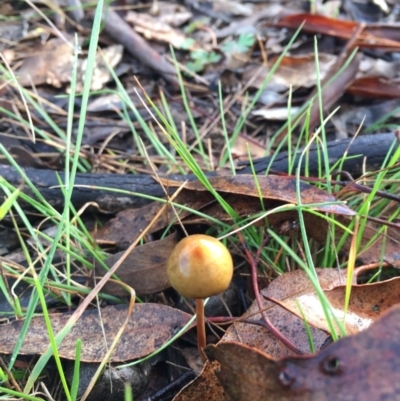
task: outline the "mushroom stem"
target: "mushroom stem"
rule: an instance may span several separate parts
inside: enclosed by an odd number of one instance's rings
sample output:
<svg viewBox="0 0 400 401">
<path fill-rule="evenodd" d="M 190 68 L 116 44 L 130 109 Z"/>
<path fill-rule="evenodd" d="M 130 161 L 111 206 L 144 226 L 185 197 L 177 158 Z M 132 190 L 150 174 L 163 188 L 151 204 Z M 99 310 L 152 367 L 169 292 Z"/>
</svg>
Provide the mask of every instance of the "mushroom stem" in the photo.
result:
<svg viewBox="0 0 400 401">
<path fill-rule="evenodd" d="M 202 299 L 196 299 L 196 313 L 197 329 L 197 333 L 198 349 L 201 357 L 204 363 L 206 361 L 206 357 L 204 352 L 204 348 L 206 345 L 205 319 L 204 314 L 204 300 Z"/>
</svg>

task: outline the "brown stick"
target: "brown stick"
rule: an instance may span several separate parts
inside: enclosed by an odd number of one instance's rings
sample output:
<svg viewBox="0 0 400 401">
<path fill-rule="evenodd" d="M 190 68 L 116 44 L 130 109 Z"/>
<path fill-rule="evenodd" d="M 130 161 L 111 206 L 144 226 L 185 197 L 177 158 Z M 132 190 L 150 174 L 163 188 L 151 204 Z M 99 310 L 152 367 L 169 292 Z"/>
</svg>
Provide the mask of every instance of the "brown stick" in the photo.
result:
<svg viewBox="0 0 400 401">
<path fill-rule="evenodd" d="M 163 56 L 159 54 L 139 35 L 134 31 L 128 23 L 124 20 L 113 10 L 108 10 L 104 18 L 105 26 L 105 30 L 114 40 L 123 45 L 125 49 L 142 63 L 162 75 L 164 79 L 176 87 L 178 87 L 179 83 L 176 72 L 175 67 L 166 60 Z"/>
</svg>

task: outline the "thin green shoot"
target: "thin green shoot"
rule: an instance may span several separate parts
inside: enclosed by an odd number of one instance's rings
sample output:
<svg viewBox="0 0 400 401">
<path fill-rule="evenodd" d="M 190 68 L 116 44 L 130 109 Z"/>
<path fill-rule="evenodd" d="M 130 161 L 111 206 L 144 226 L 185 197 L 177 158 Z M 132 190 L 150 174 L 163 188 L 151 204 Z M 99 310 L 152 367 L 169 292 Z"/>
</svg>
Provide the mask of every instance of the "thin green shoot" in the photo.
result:
<svg viewBox="0 0 400 401">
<path fill-rule="evenodd" d="M 12 192 L 10 196 L 8 196 L 4 202 L 0 206 L 0 221 L 7 215 L 15 201 L 16 201 L 20 193 L 20 189 L 22 188 L 17 188 Z"/>
<path fill-rule="evenodd" d="M 306 332 L 310 348 L 310 352 L 311 354 L 315 353 L 315 347 L 311 331 L 310 326 L 306 317 L 304 313 L 303 309 L 298 301 L 296 299 L 296 304 L 299 310 L 302 317 L 302 318 Z"/>
<path fill-rule="evenodd" d="M 353 235 L 349 252 L 348 260 L 347 265 L 347 275 L 344 306 L 343 308 L 344 312 L 344 319 L 343 324 L 345 324 L 346 315 L 348 311 L 349 306 L 352 287 L 353 283 L 354 271 L 357 253 L 357 238 L 359 223 L 359 216 L 356 216 L 355 221 Z"/>
<path fill-rule="evenodd" d="M 43 290 L 43 284 L 41 284 L 40 280 L 36 272 L 28 250 L 25 243 L 22 238 L 21 234 L 18 230 L 17 233 L 25 257 L 28 265 L 28 269 L 32 276 L 33 280 L 33 284 L 40 302 L 43 311 L 43 315 L 48 333 L 51 346 L 53 350 L 55 360 L 59 375 L 68 401 L 70 401 L 70 397 L 69 390 L 65 375 L 63 369 L 57 346 L 55 343 L 53 329 L 51 324 L 51 320 L 49 314 L 45 297 Z"/>
<path fill-rule="evenodd" d="M 246 144 L 247 151 L 248 155 L 248 158 L 252 173 L 254 182 L 255 182 L 256 187 L 257 191 L 260 201 L 261 208 L 264 213 L 265 211 L 264 199 L 263 197 L 261 188 L 259 182 L 258 177 L 254 168 L 254 166 L 250 151 L 248 144 Z"/>
<path fill-rule="evenodd" d="M 291 121 L 293 129 L 299 125 L 303 116 L 306 111 L 312 104 L 315 100 L 318 93 L 316 94 L 301 106 L 297 114 Z M 322 91 L 332 83 L 349 65 L 358 52 L 356 48 L 350 55 L 348 59 L 344 62 L 342 67 L 323 85 L 321 89 Z M 276 138 L 279 138 L 282 133 L 287 127 L 287 121 L 273 136 L 270 141 L 267 148 L 267 154 L 271 152 L 272 147 L 275 143 Z"/>
<path fill-rule="evenodd" d="M 314 37 L 314 47 L 315 67 L 316 75 L 317 99 L 319 108 L 320 120 L 320 134 L 322 139 L 322 143 L 325 144 L 326 142 L 326 137 L 325 126 L 326 122 L 324 119 L 324 114 L 323 99 L 321 82 L 319 62 L 319 57 L 317 37 Z M 330 169 L 329 158 L 328 154 L 325 148 L 322 153 L 323 157 L 323 161 L 324 171 L 329 172 Z M 332 193 L 331 180 L 331 176 L 328 174 L 326 174 L 326 181 L 327 189 L 328 193 Z M 322 167 L 322 163 L 319 163 L 319 166 Z"/>
<path fill-rule="evenodd" d="M 222 131 L 224 136 L 226 150 L 225 148 L 225 154 L 227 154 L 229 159 L 229 163 L 231 170 L 232 175 L 236 175 L 236 171 L 232 155 L 231 148 L 231 142 L 230 142 L 227 130 L 225 118 L 224 107 L 223 97 L 222 90 L 221 82 L 219 79 L 218 84 L 218 93 L 219 97 L 220 113 L 222 127 Z"/>
<path fill-rule="evenodd" d="M 132 387 L 131 387 L 130 383 L 125 383 L 124 401 L 133 401 Z"/>
<path fill-rule="evenodd" d="M 79 150 L 81 146 L 85 124 L 87 107 L 95 62 L 103 8 L 104 0 L 99 0 L 95 13 L 90 44 L 88 54 L 88 63 L 85 75 L 82 97 L 81 108 L 78 125 L 78 130 L 75 147 L 76 150 L 73 155 L 72 163 L 70 173 L 69 187 L 66 187 L 64 209 L 62 214 L 62 218 L 47 258 L 39 276 L 38 284 L 42 289 L 45 281 L 59 241 L 64 231 L 64 227 L 70 223 L 66 219 L 69 215 L 69 211 L 73 189 L 79 158 Z M 24 389 L 25 392 L 29 392 L 36 381 L 48 360 L 51 354 L 47 352 L 41 356 L 31 372 Z M 29 312 L 32 313 L 37 302 L 36 300 L 41 296 L 38 290 L 39 295 L 34 294 L 30 305 Z M 54 336 L 51 338 L 52 352 L 57 353 L 58 342 Z M 64 387 L 68 401 L 71 399 L 68 387 Z M 30 325 L 30 319 L 27 318 L 24 323 L 24 327 Z M 73 327 L 67 325 L 64 329 L 68 331 Z M 17 349 L 22 344 L 18 344 Z M 13 356 L 16 357 L 15 350 Z M 43 306 L 45 309 L 45 301 Z"/>
<path fill-rule="evenodd" d="M 79 387 L 80 375 L 80 367 L 81 351 L 82 343 L 81 339 L 77 339 L 76 342 L 76 346 L 75 357 L 73 375 L 71 386 L 71 399 L 72 401 L 76 401 L 77 399 Z"/>
<path fill-rule="evenodd" d="M 162 114 L 145 92 L 144 93 L 146 99 L 161 121 L 160 124 L 149 109 L 149 112 L 157 123 L 164 134 L 188 167 L 190 168 L 197 178 L 214 197 L 229 216 L 231 216 L 235 221 L 238 217 L 236 212 L 212 186 L 203 170 L 201 169 L 196 160 L 180 137 L 172 128 L 168 123 Z M 139 93 L 137 92 L 138 96 L 141 97 Z M 144 101 L 143 103 L 146 108 L 146 105 Z"/>
<path fill-rule="evenodd" d="M 170 50 L 172 54 L 172 57 L 174 61 L 180 87 L 181 91 L 182 100 L 190 123 L 195 136 L 199 154 L 202 158 L 205 165 L 210 169 L 209 161 L 206 153 L 203 146 L 201 137 L 195 121 L 191 112 L 191 108 L 188 101 L 184 83 L 175 55 L 174 50 L 172 46 L 170 46 Z M 171 131 L 174 129 L 169 124 L 169 126 Z"/>
</svg>

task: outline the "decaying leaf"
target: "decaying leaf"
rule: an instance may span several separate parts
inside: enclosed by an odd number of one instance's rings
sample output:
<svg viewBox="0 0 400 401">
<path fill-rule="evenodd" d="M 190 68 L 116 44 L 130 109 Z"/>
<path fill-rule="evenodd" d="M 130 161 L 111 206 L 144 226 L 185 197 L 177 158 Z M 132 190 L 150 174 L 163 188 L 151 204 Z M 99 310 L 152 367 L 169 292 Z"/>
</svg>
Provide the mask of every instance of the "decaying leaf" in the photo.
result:
<svg viewBox="0 0 400 401">
<path fill-rule="evenodd" d="M 369 327 L 379 316 L 393 306 L 400 303 L 400 278 L 393 278 L 393 279 L 377 283 L 361 285 L 352 285 L 348 311 L 344 314 L 346 286 L 341 285 L 326 291 L 325 293 L 332 306 L 332 311 L 340 322 L 344 323 L 347 334 L 354 334 Z M 324 313 L 315 291 L 310 288 L 310 292 L 306 292 L 286 298 L 279 302 L 282 306 L 301 317 L 300 307 L 308 322 L 313 326 L 329 332 L 329 327 L 326 321 Z"/>
<path fill-rule="evenodd" d="M 318 79 L 323 79 L 336 60 L 336 56 L 322 53 L 318 55 L 319 60 L 317 64 L 321 67 L 318 71 L 320 75 L 317 76 L 317 72 L 315 68 L 315 55 L 312 53 L 306 55 L 294 56 L 284 56 L 277 69 L 269 81 L 269 86 L 276 85 L 283 88 L 296 87 L 310 87 L 315 85 Z M 245 69 L 243 77 L 244 82 L 251 81 L 251 87 L 260 88 L 264 83 L 266 78 L 270 72 L 271 67 L 260 65 L 251 65 Z M 274 66 L 277 58 L 269 60 L 269 66 Z M 255 79 L 251 79 L 255 76 Z"/>
<path fill-rule="evenodd" d="M 168 43 L 176 48 L 181 49 L 188 40 L 187 36 L 180 30 L 172 27 L 169 21 L 164 20 L 142 13 L 138 13 L 131 11 L 129 11 L 126 17 L 126 21 L 134 25 L 135 30 L 149 40 L 155 40 Z M 190 17 L 189 13 L 184 14 L 179 14 L 184 18 Z"/>
<path fill-rule="evenodd" d="M 96 56 L 95 63 L 91 85 L 91 90 L 99 90 L 103 88 L 105 84 L 111 80 L 111 76 L 110 69 L 114 68 L 118 65 L 122 58 L 123 52 L 123 46 L 118 44 L 103 48 Z M 86 59 L 78 63 L 78 67 L 80 71 L 79 75 L 82 79 L 77 82 L 76 89 L 79 93 L 83 90 L 83 85 L 84 83 L 83 78 L 85 75 L 88 64 L 88 60 Z"/>
<path fill-rule="evenodd" d="M 316 400 L 321 401 L 400 400 L 400 382 L 398 378 L 400 371 L 400 305 L 390 310 L 368 329 L 356 335 L 344 338 L 326 348 L 314 356 L 292 357 L 276 360 L 257 350 L 241 344 L 230 342 L 207 347 L 206 354 L 210 360 L 219 362 L 220 366 L 215 372 L 232 401 L 277 401 L 307 401 Z"/>
<path fill-rule="evenodd" d="M 218 368 L 218 362 L 207 362 L 204 365 L 201 374 L 185 387 L 174 397 L 173 401 L 205 401 L 203 400 L 212 401 L 230 401 L 230 399 L 224 390 L 216 376 L 215 377 L 214 369 Z"/>
<path fill-rule="evenodd" d="M 71 77 L 74 57 L 74 39 L 67 35 L 65 40 L 58 38 L 49 40 L 35 55 L 26 58 L 17 72 L 18 81 L 22 86 L 26 86 L 48 84 L 58 88 L 71 81 Z M 91 86 L 91 90 L 99 90 L 110 80 L 111 76 L 109 68 L 114 68 L 120 61 L 122 57 L 123 49 L 122 45 L 113 45 L 103 49 L 96 55 L 96 59 Z M 83 81 L 87 66 L 87 59 L 78 59 L 78 80 L 76 83 L 76 91 L 82 91 L 83 87 Z"/>
<path fill-rule="evenodd" d="M 111 362 L 121 362 L 142 357 L 154 351 L 161 346 L 189 321 L 191 315 L 176 309 L 160 304 L 145 303 L 135 305 L 128 324 L 111 357 Z M 124 305 L 116 305 L 100 309 L 101 319 L 98 310 L 86 310 L 58 348 L 59 354 L 62 358 L 75 359 L 76 339 L 82 339 L 82 345 L 81 362 L 101 362 L 108 351 L 108 347 L 124 322 L 128 308 Z M 21 354 L 42 354 L 49 345 L 48 331 L 43 317 L 38 315 L 32 319 L 29 329 L 19 352 Z M 12 353 L 24 322 L 22 319 L 11 323 L 0 325 L 0 353 Z M 51 314 L 52 329 L 56 334 L 64 327 L 72 312 Z M 103 329 L 107 342 L 104 340 Z"/>
<path fill-rule="evenodd" d="M 16 74 L 18 78 L 18 82 L 23 86 L 47 84 L 60 88 L 65 82 L 70 82 L 73 60 L 73 39 L 70 38 L 70 43 L 58 38 L 49 40 L 35 55 L 26 58 Z"/>
<path fill-rule="evenodd" d="M 260 194 L 257 188 L 260 188 L 261 196 L 266 200 L 276 200 L 285 203 L 290 203 L 297 204 L 297 183 L 299 187 L 302 204 L 306 204 L 331 203 L 324 205 L 316 205 L 315 209 L 323 212 L 349 215 L 353 215 L 356 213 L 343 204 L 338 203 L 335 197 L 322 190 L 303 182 L 298 183 L 296 178 L 291 177 L 271 175 L 265 176 L 256 176 L 257 182 L 255 182 L 255 176 L 244 174 L 233 176 L 223 176 L 211 177 L 208 179 L 213 188 L 218 192 L 223 193 L 229 193 L 237 195 L 244 195 L 259 198 Z M 185 184 L 185 189 L 195 191 L 208 191 L 200 181 L 190 181 Z M 176 187 L 180 187 L 182 182 L 161 179 L 161 181 L 165 186 Z"/>
<path fill-rule="evenodd" d="M 120 280 L 134 289 L 136 293 L 140 295 L 156 293 L 164 290 L 170 287 L 166 271 L 166 262 L 171 251 L 177 243 L 179 239 L 176 232 L 160 240 L 149 242 L 134 249 L 118 269 L 117 275 Z M 101 291 L 117 296 L 122 296 L 127 294 L 122 286 L 113 282 L 107 282 Z M 104 261 L 107 266 L 111 268 L 121 256 L 125 252 L 123 251 L 110 256 Z M 99 264 L 95 266 L 96 275 L 102 276 L 105 272 L 104 268 Z"/>
<path fill-rule="evenodd" d="M 150 204 L 137 209 L 127 209 L 119 212 L 115 218 L 110 220 L 102 227 L 95 232 L 92 236 L 100 243 L 112 243 L 124 248 L 134 241 L 143 230 L 149 226 L 155 216 L 161 209 L 164 205 L 160 202 L 154 202 Z M 209 193 L 204 192 L 200 195 L 183 190 L 177 197 L 174 203 L 183 205 L 187 208 L 198 210 L 211 202 L 215 202 L 215 198 Z M 177 221 L 176 216 L 172 207 L 168 207 L 158 220 L 154 222 L 149 232 L 150 233 L 160 230 L 168 226 Z M 181 220 L 191 213 L 176 206 L 176 210 Z"/>
<path fill-rule="evenodd" d="M 274 358 L 280 358 L 295 354 L 278 340 L 264 327 L 249 323 L 249 321 L 259 321 L 261 317 L 257 303 L 254 301 L 250 307 L 242 317 L 246 318 L 247 322 L 239 322 L 235 323 L 229 327 L 221 341 L 223 342 L 238 341 L 244 344 L 258 349 L 268 354 Z M 273 303 L 262 299 L 263 307 L 268 318 L 273 325 L 300 350 L 306 354 L 310 353 L 310 347 L 308 337 L 303 320 L 292 313 Z M 297 296 L 304 293 L 312 292 L 314 288 L 304 271 L 300 270 L 288 272 L 279 276 L 269 284 L 269 286 L 262 290 L 261 294 L 267 297 L 284 301 L 289 298 Z M 334 282 L 341 281 L 345 282 L 345 271 L 340 271 L 333 269 L 316 269 L 317 274 L 322 288 L 327 288 Z M 319 350 L 329 337 L 328 333 L 311 327 L 311 334 L 315 348 Z"/>
<path fill-rule="evenodd" d="M 277 26 L 296 29 L 304 23 L 303 27 L 303 31 L 315 34 L 324 34 L 339 37 L 345 39 L 349 39 L 353 37 L 356 30 L 360 28 L 360 23 L 325 17 L 320 15 L 301 13 L 299 14 L 285 15 L 277 22 Z M 354 46 L 360 47 L 396 50 L 400 49 L 400 43 L 398 35 L 391 35 L 391 31 L 398 31 L 395 27 L 387 24 L 379 24 L 375 25 L 371 24 L 365 26 L 358 35 Z M 397 36 L 393 41 L 392 36 Z"/>
</svg>

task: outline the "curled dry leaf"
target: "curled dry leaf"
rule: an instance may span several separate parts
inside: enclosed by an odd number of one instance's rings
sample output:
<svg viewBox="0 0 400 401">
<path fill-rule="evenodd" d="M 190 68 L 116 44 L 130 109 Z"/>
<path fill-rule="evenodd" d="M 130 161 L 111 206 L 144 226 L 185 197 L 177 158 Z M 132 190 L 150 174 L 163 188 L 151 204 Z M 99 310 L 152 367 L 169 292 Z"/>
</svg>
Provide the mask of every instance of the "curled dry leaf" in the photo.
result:
<svg viewBox="0 0 400 401">
<path fill-rule="evenodd" d="M 301 181 L 298 183 L 296 178 L 290 177 L 273 175 L 263 176 L 256 176 L 257 183 L 253 175 L 242 174 L 234 176 L 220 176 L 207 178 L 211 185 L 217 192 L 224 193 L 229 193 L 237 195 L 245 195 L 249 197 L 260 197 L 259 188 L 263 199 L 280 201 L 284 203 L 290 203 L 297 204 L 297 188 L 300 188 L 301 204 L 322 204 L 314 207 L 317 210 L 323 212 L 348 215 L 352 216 L 356 213 L 343 204 L 338 202 L 335 197 L 322 190 Z M 185 184 L 185 189 L 195 191 L 208 191 L 200 181 L 190 181 Z M 183 182 L 162 179 L 161 181 L 165 186 L 176 187 L 180 187 Z"/>
<path fill-rule="evenodd" d="M 278 26 L 296 29 L 303 24 L 302 31 L 317 34 L 324 34 L 345 39 L 351 39 L 356 31 L 360 28 L 361 24 L 356 22 L 336 19 L 312 14 L 301 13 L 299 14 L 285 15 L 275 24 Z M 365 26 L 358 35 L 355 44 L 356 47 L 375 48 L 397 50 L 400 48 L 400 39 L 397 27 L 386 24 L 371 24 Z"/>
<path fill-rule="evenodd" d="M 160 240 L 152 241 L 140 246 L 135 247 L 126 259 L 118 269 L 117 275 L 120 280 L 134 289 L 137 294 L 141 295 L 150 294 L 162 291 L 170 287 L 166 271 L 166 263 L 170 253 L 178 241 L 177 233 L 174 233 Z M 102 291 L 115 296 L 122 296 L 127 294 L 123 287 L 117 283 L 113 282 L 107 282 L 103 288 Z M 114 265 L 125 252 L 122 251 L 108 257 L 104 262 L 110 268 Z M 96 275 L 101 276 L 105 274 L 105 270 L 100 264 L 96 264 L 95 269 Z"/>
<path fill-rule="evenodd" d="M 344 322 L 347 334 L 354 334 L 369 327 L 379 316 L 393 306 L 400 303 L 400 278 L 393 278 L 393 279 L 377 283 L 361 285 L 352 285 L 348 310 L 346 314 L 344 312 L 346 285 L 341 285 L 325 291 L 325 293 L 332 306 L 332 311 L 340 322 Z M 311 287 L 309 292 L 304 292 L 282 300 L 278 303 L 298 316 L 302 317 L 299 307 L 305 316 L 307 321 L 316 328 L 329 332 L 330 330 L 317 295 Z"/>
<path fill-rule="evenodd" d="M 290 357 L 278 360 L 274 360 L 256 349 L 237 343 L 221 343 L 216 346 L 206 347 L 206 354 L 213 363 L 219 362 L 220 366 L 215 368 L 215 372 L 232 401 L 307 401 L 316 400 L 321 401 L 400 400 L 400 383 L 398 379 L 400 372 L 400 305 L 390 310 L 368 329 L 356 335 L 344 338 L 326 348 L 314 356 Z"/>
<path fill-rule="evenodd" d="M 145 356 L 159 348 L 190 320 L 191 315 L 176 309 L 160 304 L 145 303 L 135 305 L 128 324 L 111 357 L 111 362 L 121 362 L 138 358 Z M 86 310 L 63 341 L 58 349 L 60 357 L 74 360 L 76 349 L 76 341 L 79 337 L 82 341 L 81 362 L 101 362 L 105 356 L 111 343 L 125 320 L 128 308 L 125 304 L 103 308 L 99 310 Z M 38 316 L 33 318 L 19 352 L 21 354 L 40 354 L 46 351 L 49 345 L 48 331 L 43 316 Z M 11 323 L 0 325 L 0 353 L 12 353 L 22 328 L 24 321 L 20 320 Z M 53 330 L 56 334 L 63 328 L 73 312 L 51 314 L 51 319 Z M 105 344 L 103 329 L 107 340 Z"/>
<path fill-rule="evenodd" d="M 129 209 L 122 211 L 113 219 L 109 221 L 92 236 L 100 243 L 115 243 L 124 248 L 130 243 L 149 225 L 153 218 L 164 205 L 159 202 L 155 202 L 138 209 Z M 232 202 L 227 198 L 240 216 L 245 216 L 260 212 L 262 210 L 257 186 L 252 175 L 231 176 L 211 177 L 209 179 L 212 186 L 225 197 L 233 196 Z M 175 207 L 181 220 L 192 214 L 186 209 L 200 210 L 211 217 L 223 220 L 232 219 L 221 208 L 214 198 L 198 180 L 187 183 L 175 200 L 175 205 L 184 205 L 186 210 Z M 282 203 L 297 203 L 296 188 L 296 178 L 269 175 L 257 177 L 266 209 L 274 207 Z M 302 203 L 308 203 L 326 204 L 312 207 L 322 212 L 337 213 L 351 216 L 356 213 L 343 204 L 336 203 L 335 197 L 313 186 L 301 182 L 300 186 Z M 170 206 L 152 226 L 150 232 L 154 232 L 166 227 L 178 219 Z M 172 193 L 182 185 L 182 181 L 175 181 L 168 179 L 161 179 L 161 183 Z M 192 215 L 190 220 L 185 220 L 186 224 L 195 224 L 204 220 L 199 221 L 197 216 Z M 277 219 L 282 220 L 282 213 Z M 297 214 L 293 215 L 297 218 Z"/>
<path fill-rule="evenodd" d="M 239 341 L 244 344 L 254 347 L 268 354 L 274 358 L 281 358 L 287 356 L 294 355 L 292 351 L 279 341 L 264 327 L 246 322 L 237 322 L 229 327 L 221 341 Z M 300 350 L 306 354 L 310 353 L 310 347 L 307 333 L 302 318 L 297 316 L 272 302 L 262 299 L 264 309 L 267 316 L 271 323 Z M 313 291 L 313 286 L 304 271 L 298 270 L 292 272 L 288 272 L 279 276 L 260 292 L 267 297 L 284 301 L 289 298 Z M 326 288 L 330 286 L 332 282 L 339 280 L 345 281 L 345 272 L 332 269 L 316 269 L 317 274 L 322 288 Z M 329 337 L 328 333 L 311 327 L 311 334 L 315 348 L 319 350 Z M 257 303 L 255 300 L 250 307 L 242 317 L 248 321 L 252 321 L 256 322 L 260 321 L 261 317 Z"/>
</svg>

